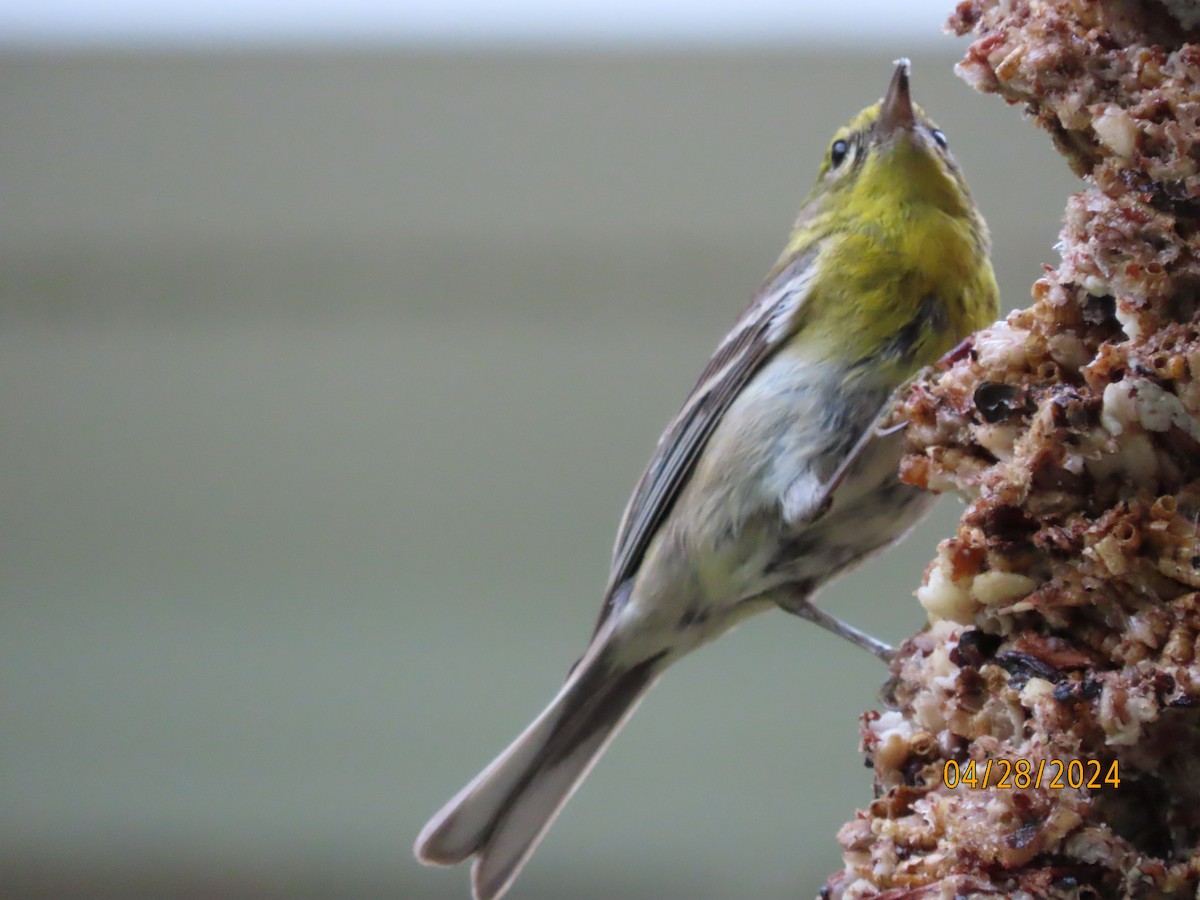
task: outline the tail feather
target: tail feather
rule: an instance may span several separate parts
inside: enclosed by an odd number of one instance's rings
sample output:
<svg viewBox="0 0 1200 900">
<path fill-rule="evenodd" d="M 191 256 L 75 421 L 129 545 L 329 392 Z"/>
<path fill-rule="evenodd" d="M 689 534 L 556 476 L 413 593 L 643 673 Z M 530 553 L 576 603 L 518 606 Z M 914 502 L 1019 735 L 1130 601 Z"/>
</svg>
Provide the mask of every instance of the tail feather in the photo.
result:
<svg viewBox="0 0 1200 900">
<path fill-rule="evenodd" d="M 660 672 L 662 653 L 631 667 L 613 665 L 610 654 L 598 650 L 585 655 L 553 702 L 503 753 L 457 795 L 423 829 L 414 848 L 418 859 L 429 864 L 450 865 L 478 855 L 473 871 L 474 893 L 481 900 L 500 897 L 512 882 L 554 819 Z"/>
</svg>

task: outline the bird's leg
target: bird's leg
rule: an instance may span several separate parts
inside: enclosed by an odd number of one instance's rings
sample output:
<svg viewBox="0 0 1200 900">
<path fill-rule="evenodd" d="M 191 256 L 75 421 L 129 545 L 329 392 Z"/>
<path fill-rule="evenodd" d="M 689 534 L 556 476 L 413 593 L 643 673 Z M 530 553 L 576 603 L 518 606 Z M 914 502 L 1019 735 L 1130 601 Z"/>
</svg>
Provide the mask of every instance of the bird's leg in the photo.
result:
<svg viewBox="0 0 1200 900">
<path fill-rule="evenodd" d="M 786 602 L 778 604 L 786 611 L 818 625 L 859 647 L 868 651 L 886 663 L 890 663 L 895 655 L 895 649 L 864 632 L 824 612 L 811 603 L 807 596 L 790 596 Z"/>
</svg>

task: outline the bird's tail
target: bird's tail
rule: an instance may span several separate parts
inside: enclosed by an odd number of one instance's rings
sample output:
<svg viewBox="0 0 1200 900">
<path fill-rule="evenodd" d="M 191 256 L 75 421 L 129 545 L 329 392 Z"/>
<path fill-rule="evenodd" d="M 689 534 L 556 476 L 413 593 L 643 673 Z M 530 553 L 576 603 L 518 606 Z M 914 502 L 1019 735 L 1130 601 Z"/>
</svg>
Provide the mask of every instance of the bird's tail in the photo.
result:
<svg viewBox="0 0 1200 900">
<path fill-rule="evenodd" d="M 476 855 L 472 873 L 473 894 L 480 900 L 498 898 L 507 890 L 550 825 L 663 668 L 664 652 L 632 665 L 621 661 L 598 639 L 575 667 L 555 699 L 515 741 L 428 822 L 416 841 L 415 854 L 425 864 L 452 865 Z"/>
</svg>

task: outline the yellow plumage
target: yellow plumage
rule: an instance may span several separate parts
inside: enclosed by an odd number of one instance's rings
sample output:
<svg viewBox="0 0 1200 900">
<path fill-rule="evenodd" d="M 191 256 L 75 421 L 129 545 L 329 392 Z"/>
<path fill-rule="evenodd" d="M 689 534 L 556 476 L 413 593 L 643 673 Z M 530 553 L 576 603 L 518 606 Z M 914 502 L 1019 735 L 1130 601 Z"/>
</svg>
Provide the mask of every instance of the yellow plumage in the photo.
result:
<svg viewBox="0 0 1200 900">
<path fill-rule="evenodd" d="M 832 142 L 863 140 L 861 158 L 842 163 L 856 168 L 839 179 L 827 153 L 812 193 L 808 197 L 784 251 L 767 281 L 815 247 L 824 247 L 819 276 L 812 296 L 805 304 L 799 330 L 806 339 L 830 341 L 832 354 L 860 360 L 876 358 L 880 348 L 912 321 L 913 313 L 926 298 L 933 298 L 939 313 L 921 332 L 915 359 L 897 364 L 897 385 L 953 347 L 960 339 L 992 322 L 998 313 L 998 290 L 988 256 L 988 230 L 950 153 L 933 135 L 942 134 L 915 103 L 912 107 L 915 129 L 889 145 L 875 140 L 883 105 L 882 101 L 867 108 L 836 133 Z"/>
</svg>

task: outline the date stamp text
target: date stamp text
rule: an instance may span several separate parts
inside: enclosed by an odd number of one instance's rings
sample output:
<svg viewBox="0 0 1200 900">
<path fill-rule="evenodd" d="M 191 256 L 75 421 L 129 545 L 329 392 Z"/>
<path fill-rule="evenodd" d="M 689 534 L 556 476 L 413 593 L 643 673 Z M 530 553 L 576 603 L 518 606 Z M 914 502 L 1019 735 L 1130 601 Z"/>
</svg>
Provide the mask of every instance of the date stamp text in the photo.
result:
<svg viewBox="0 0 1200 900">
<path fill-rule="evenodd" d="M 983 761 L 969 760 L 961 764 L 954 760 L 947 760 L 943 768 L 943 783 L 950 789 L 965 788 L 978 790 L 1033 789 L 1083 789 L 1118 788 L 1120 783 L 1118 760 L 1105 764 L 1096 759 L 1086 760 L 1076 759 L 1068 760 L 1054 759 L 1033 761 L 1025 758 L 995 758 Z"/>
</svg>

